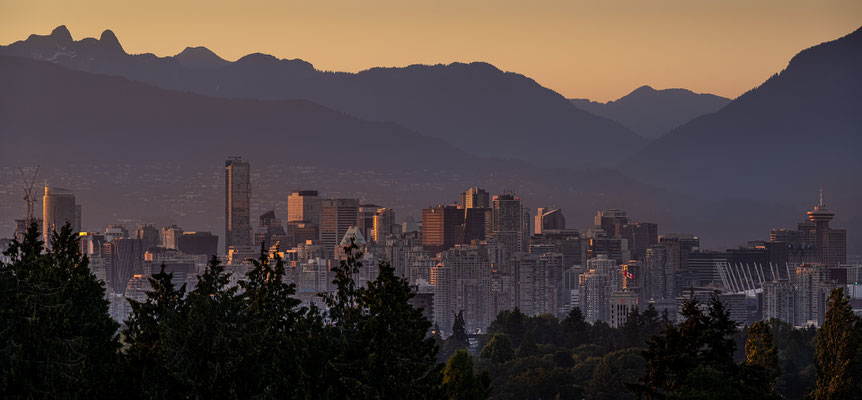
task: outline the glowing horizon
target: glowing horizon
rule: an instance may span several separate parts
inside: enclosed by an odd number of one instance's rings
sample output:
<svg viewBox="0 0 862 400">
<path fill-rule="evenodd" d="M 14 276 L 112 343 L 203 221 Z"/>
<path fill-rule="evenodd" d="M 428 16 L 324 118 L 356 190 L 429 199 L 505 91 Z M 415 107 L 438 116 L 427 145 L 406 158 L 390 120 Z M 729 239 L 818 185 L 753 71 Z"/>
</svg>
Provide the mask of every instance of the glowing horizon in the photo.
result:
<svg viewBox="0 0 862 400">
<path fill-rule="evenodd" d="M 408 65 L 484 61 L 506 71 L 520 73 L 569 98 L 586 98 L 603 102 L 618 98 L 645 84 L 657 89 L 680 88 L 734 98 L 766 80 L 769 76 L 782 70 L 793 55 L 804 49 L 851 33 L 862 25 L 862 1 L 827 0 L 818 2 L 769 0 L 755 3 L 735 0 L 719 4 L 669 0 L 649 3 L 629 0 L 609 4 L 575 1 L 551 0 L 527 4 L 509 0 L 461 2 L 451 0 L 411 3 L 377 0 L 361 3 L 337 0 L 325 4 L 283 1 L 254 1 L 239 7 L 231 2 L 219 0 L 200 5 L 156 0 L 145 5 L 93 0 L 84 5 L 56 0 L 0 1 L 0 43 L 9 44 L 33 34 L 46 35 L 57 26 L 66 25 L 75 40 L 99 36 L 105 29 L 113 30 L 128 53 L 148 53 L 171 57 L 187 47 L 204 46 L 229 61 L 257 51 L 286 59 L 302 58 L 321 70 L 355 72 L 375 67 L 400 67 Z"/>
</svg>

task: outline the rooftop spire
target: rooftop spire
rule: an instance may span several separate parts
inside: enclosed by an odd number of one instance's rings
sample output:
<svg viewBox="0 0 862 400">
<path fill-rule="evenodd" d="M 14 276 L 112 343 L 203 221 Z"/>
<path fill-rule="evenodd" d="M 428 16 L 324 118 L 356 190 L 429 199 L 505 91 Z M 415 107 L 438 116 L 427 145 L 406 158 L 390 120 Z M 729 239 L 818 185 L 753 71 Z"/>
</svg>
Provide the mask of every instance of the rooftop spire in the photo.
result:
<svg viewBox="0 0 862 400">
<path fill-rule="evenodd" d="M 822 185 L 820 185 L 819 192 L 819 206 L 823 207 L 823 190 Z"/>
</svg>

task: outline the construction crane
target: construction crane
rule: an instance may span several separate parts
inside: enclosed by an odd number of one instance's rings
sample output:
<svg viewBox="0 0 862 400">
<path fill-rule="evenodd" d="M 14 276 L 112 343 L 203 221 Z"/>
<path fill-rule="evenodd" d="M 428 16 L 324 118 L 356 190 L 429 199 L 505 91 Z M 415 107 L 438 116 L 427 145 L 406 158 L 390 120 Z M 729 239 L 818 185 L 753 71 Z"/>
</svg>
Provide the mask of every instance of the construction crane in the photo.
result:
<svg viewBox="0 0 862 400">
<path fill-rule="evenodd" d="M 27 177 L 24 172 L 24 170 L 19 167 L 19 171 L 24 181 L 24 199 L 27 204 L 27 217 L 26 221 L 28 226 L 33 223 L 34 217 L 34 211 L 33 206 L 36 200 L 36 196 L 33 195 L 33 191 L 35 183 L 36 178 L 39 170 L 38 164 L 32 177 L 28 183 Z"/>
</svg>

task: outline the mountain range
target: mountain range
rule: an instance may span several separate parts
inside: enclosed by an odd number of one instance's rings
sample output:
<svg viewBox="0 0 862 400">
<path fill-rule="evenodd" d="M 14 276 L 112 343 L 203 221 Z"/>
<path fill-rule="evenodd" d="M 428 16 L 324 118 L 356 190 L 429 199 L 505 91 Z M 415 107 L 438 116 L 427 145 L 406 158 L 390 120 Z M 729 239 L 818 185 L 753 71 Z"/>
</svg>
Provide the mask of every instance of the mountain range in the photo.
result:
<svg viewBox="0 0 862 400">
<path fill-rule="evenodd" d="M 618 123 L 580 110 L 559 94 L 520 74 L 502 71 L 487 63 L 455 63 L 447 65 L 413 65 L 401 68 L 374 68 L 357 73 L 346 73 L 318 71 L 307 61 L 281 59 L 258 53 L 248 55 L 231 63 L 202 47 L 188 48 L 174 57 L 158 57 L 152 54 L 127 55 L 114 33 L 107 29 L 98 39 L 90 38 L 74 41 L 66 26 L 59 26 L 49 36 L 32 35 L 26 39 L 0 48 L 0 55 L 21 56 L 56 63 L 70 69 L 125 77 L 166 89 L 185 91 L 225 98 L 248 98 L 270 100 L 305 99 L 371 121 L 391 121 L 428 136 L 443 139 L 462 150 L 477 155 L 526 160 L 539 165 L 566 167 L 574 165 L 589 166 L 608 166 L 621 156 L 627 156 L 642 148 L 646 140 Z"/>
<path fill-rule="evenodd" d="M 823 185 L 826 192 L 846 209 L 859 213 L 859 205 L 862 198 L 862 68 L 862 28 L 844 37 L 806 49 L 792 58 L 785 69 L 731 102 L 717 112 L 701 116 L 669 132 L 620 164 L 623 171 L 639 180 L 670 189 L 717 198 L 740 197 L 763 200 L 778 199 L 796 201 L 806 198 L 812 203 L 818 186 Z"/>
<path fill-rule="evenodd" d="M 732 100 L 711 94 L 700 94 L 684 89 L 670 89 L 656 90 L 646 84 L 636 89 L 627 95 L 616 100 L 605 103 L 597 102 L 586 99 L 569 99 L 575 106 L 590 113 L 610 119 L 618 122 L 627 128 L 648 139 L 655 139 L 675 128 L 697 117 L 715 112 L 728 104 Z"/>
<path fill-rule="evenodd" d="M 63 26 L 46 36 L 32 35 L 26 40 L 1 47 L 0 72 L 0 163 L 10 165 L 41 163 L 56 170 L 80 160 L 103 164 L 86 180 L 91 185 L 136 181 L 135 170 L 165 162 L 183 165 L 175 172 L 182 187 L 195 187 L 194 165 L 217 165 L 228 155 L 244 155 L 261 167 L 291 165 L 296 173 L 267 183 L 277 191 L 307 186 L 330 192 L 346 186 L 350 194 L 375 193 L 403 211 L 454 200 L 443 196 L 479 183 L 496 192 L 512 189 L 541 206 L 561 206 L 574 226 L 587 226 L 595 208 L 625 208 L 639 220 L 659 223 L 664 231 L 695 231 L 709 244 L 724 246 L 765 237 L 771 227 L 793 226 L 815 202 L 817 186 L 823 186 L 839 227 L 862 226 L 862 158 L 858 157 L 862 146 L 862 30 L 806 50 L 794 57 L 784 71 L 711 113 L 707 111 L 650 142 L 618 123 L 579 109 L 563 97 L 525 77 L 481 63 L 372 69 L 355 74 L 316 71 L 309 62 L 252 54 L 230 63 L 203 47 L 188 48 L 174 57 L 126 54 L 113 32 L 75 42 Z M 668 92 L 641 88 L 613 103 L 670 109 Z M 129 200 L 143 193 L 138 184 L 111 188 Z M 848 229 L 848 248 L 862 252 L 862 234 Z M 127 200 L 131 215 L 150 205 Z M 96 221 L 112 223 L 119 215 L 106 211 Z M 126 171 L 109 179 L 105 168 Z M 220 214 L 215 206 L 201 222 Z M 141 216 L 157 215 L 164 210 L 155 208 Z M 148 192 L 177 189 L 153 186 Z M 284 197 L 258 192 L 264 199 Z"/>
</svg>

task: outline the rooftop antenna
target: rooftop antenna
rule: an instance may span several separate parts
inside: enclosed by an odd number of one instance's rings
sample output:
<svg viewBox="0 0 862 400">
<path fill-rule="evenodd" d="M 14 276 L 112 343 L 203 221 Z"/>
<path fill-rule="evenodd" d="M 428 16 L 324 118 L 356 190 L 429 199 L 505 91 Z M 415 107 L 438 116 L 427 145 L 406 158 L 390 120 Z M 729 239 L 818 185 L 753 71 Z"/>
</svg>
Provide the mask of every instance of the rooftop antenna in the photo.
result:
<svg viewBox="0 0 862 400">
<path fill-rule="evenodd" d="M 36 178 L 38 174 L 39 168 L 38 164 L 28 184 L 27 178 L 23 170 L 19 167 L 18 169 L 24 181 L 24 199 L 27 204 L 27 217 L 26 221 L 28 226 L 33 222 L 34 215 L 34 210 L 33 206 L 36 200 L 36 196 L 33 196 L 33 191 L 35 183 Z"/>
<path fill-rule="evenodd" d="M 819 192 L 819 206 L 823 207 L 823 190 L 822 185 L 820 185 Z"/>
</svg>

